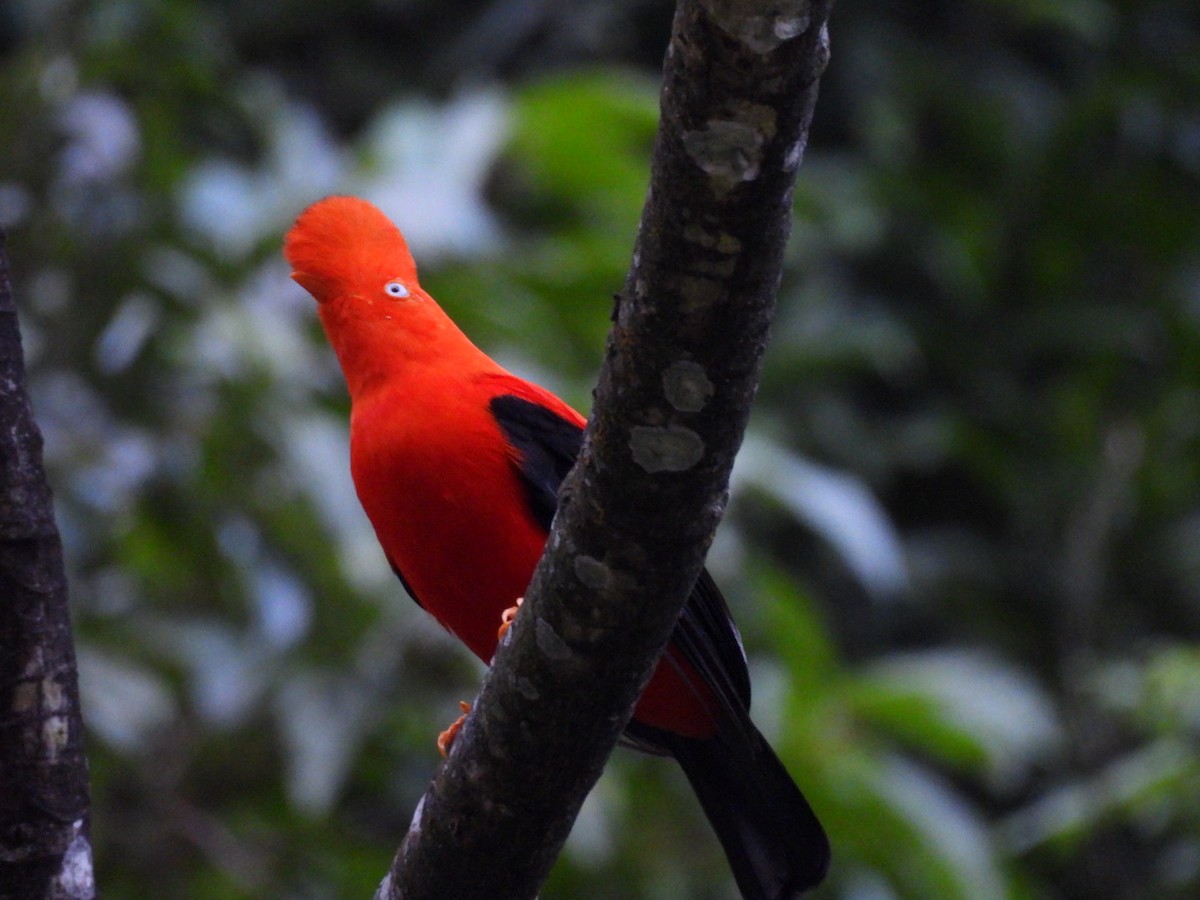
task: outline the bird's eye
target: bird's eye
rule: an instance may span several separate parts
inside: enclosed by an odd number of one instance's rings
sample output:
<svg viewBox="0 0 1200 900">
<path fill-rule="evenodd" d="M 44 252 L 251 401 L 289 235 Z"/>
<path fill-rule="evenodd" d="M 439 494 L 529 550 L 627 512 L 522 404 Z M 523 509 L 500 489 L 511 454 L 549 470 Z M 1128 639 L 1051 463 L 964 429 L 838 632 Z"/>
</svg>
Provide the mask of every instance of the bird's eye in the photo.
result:
<svg viewBox="0 0 1200 900">
<path fill-rule="evenodd" d="M 405 285 L 399 281 L 391 281 L 386 284 L 384 289 L 387 294 L 394 298 L 403 298 L 409 296 L 409 291 Z"/>
</svg>

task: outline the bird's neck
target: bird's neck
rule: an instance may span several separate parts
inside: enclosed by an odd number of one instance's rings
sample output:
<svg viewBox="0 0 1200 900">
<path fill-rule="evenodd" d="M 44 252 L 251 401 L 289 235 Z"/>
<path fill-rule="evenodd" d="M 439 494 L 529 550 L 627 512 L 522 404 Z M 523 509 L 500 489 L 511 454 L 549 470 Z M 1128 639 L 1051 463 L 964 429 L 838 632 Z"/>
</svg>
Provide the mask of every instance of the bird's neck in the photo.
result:
<svg viewBox="0 0 1200 900">
<path fill-rule="evenodd" d="M 412 383 L 438 371 L 451 371 L 461 376 L 497 368 L 496 364 L 472 343 L 444 312 L 429 300 L 429 306 L 388 317 L 367 308 L 335 302 L 319 307 L 320 318 L 341 365 L 352 401 L 356 403 L 369 399 L 376 392 Z"/>
</svg>

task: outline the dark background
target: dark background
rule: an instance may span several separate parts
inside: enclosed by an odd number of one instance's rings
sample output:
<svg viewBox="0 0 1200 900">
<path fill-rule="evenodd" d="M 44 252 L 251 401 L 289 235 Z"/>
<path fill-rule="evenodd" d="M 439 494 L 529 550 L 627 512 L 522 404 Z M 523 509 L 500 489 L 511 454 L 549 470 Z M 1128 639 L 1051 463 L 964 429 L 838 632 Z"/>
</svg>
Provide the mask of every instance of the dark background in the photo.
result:
<svg viewBox="0 0 1200 900">
<path fill-rule="evenodd" d="M 480 668 L 402 595 L 358 509 L 347 474 L 344 387 L 306 296 L 286 278 L 280 236 L 303 205 L 334 191 L 376 200 L 409 234 L 426 285 L 487 351 L 585 409 L 645 190 L 669 4 L 647 0 L 592 2 L 10 0 L 0 6 L 0 206 L 70 569 L 92 764 L 98 879 L 108 898 L 367 897 L 374 891 L 438 757 L 432 741 L 478 684 Z M 1200 19 L 1190 1 L 973 0 L 959 3 L 842 3 L 832 17 L 832 55 L 796 197 L 796 217 L 776 333 L 731 507 L 710 562 L 743 627 L 755 677 L 755 713 L 831 830 L 837 861 L 821 898 L 1185 898 L 1200 895 Z M 620 750 L 585 808 L 544 898 L 731 898 L 734 892 L 719 850 L 675 767 Z"/>
</svg>

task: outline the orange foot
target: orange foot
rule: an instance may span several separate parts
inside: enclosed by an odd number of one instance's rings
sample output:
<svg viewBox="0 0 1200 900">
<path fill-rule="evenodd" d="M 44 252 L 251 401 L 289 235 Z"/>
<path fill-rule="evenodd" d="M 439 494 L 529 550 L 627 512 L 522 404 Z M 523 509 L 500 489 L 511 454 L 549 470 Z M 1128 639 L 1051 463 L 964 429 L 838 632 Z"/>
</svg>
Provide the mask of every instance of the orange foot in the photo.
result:
<svg viewBox="0 0 1200 900">
<path fill-rule="evenodd" d="M 461 714 L 449 727 L 440 733 L 437 739 L 437 748 L 443 758 L 447 756 L 451 746 L 471 710 L 471 705 L 465 701 L 459 701 Z"/>
<path fill-rule="evenodd" d="M 523 602 L 523 597 L 519 597 L 516 601 L 515 605 L 504 610 L 501 615 L 501 624 L 498 633 L 498 640 L 502 640 L 511 626 L 519 609 Z"/>
</svg>

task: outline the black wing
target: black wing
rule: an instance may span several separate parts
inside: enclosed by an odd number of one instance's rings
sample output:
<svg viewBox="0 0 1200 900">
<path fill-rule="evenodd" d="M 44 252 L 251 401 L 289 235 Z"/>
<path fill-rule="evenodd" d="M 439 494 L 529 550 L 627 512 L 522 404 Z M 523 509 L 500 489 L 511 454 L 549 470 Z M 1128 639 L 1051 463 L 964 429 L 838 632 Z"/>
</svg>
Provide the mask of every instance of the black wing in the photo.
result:
<svg viewBox="0 0 1200 900">
<path fill-rule="evenodd" d="M 582 445 L 583 433 L 581 428 L 543 406 L 513 395 L 499 395 L 489 402 L 490 411 L 511 445 L 519 451 L 521 458 L 519 470 L 535 520 L 548 532 L 557 506 L 557 494 L 562 482 L 574 464 Z"/>
<path fill-rule="evenodd" d="M 576 460 L 582 444 L 583 432 L 580 427 L 543 406 L 513 395 L 500 395 L 490 401 L 491 412 L 508 440 L 520 453 L 519 471 L 536 520 L 548 531 L 556 508 L 559 487 Z M 741 641 L 724 599 L 706 569 L 690 595 L 672 637 L 685 659 L 717 693 L 723 705 L 732 712 L 748 710 L 750 699 L 750 682 Z M 652 729 L 631 723 L 629 741 L 639 748 L 652 752 L 664 752 Z"/>
</svg>

